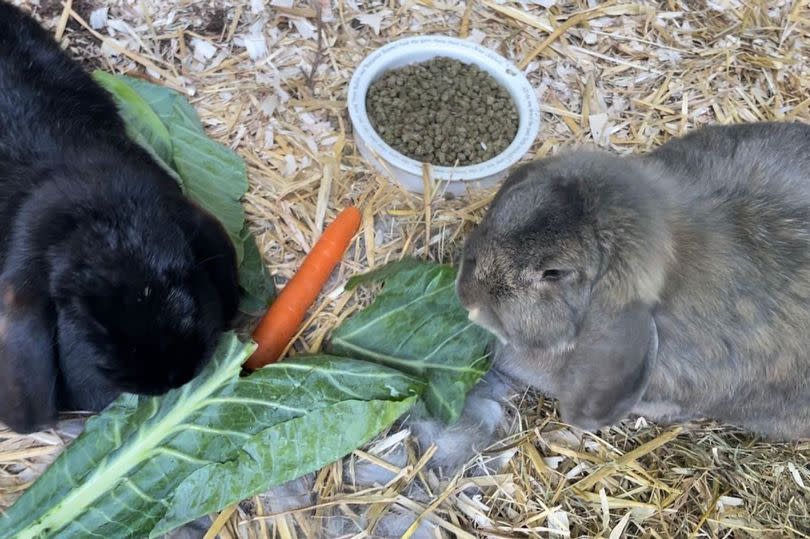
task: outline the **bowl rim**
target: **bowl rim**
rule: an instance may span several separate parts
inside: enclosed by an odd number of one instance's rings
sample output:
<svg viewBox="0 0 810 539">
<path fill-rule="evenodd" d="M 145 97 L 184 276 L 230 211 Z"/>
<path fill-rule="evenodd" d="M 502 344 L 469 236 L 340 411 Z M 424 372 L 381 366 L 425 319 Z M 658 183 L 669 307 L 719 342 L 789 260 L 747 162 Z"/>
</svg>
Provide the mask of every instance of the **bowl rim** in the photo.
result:
<svg viewBox="0 0 810 539">
<path fill-rule="evenodd" d="M 526 104 L 528 109 L 526 115 L 520 115 L 520 120 L 525 120 L 524 128 L 519 127 L 514 139 L 504 150 L 486 161 L 472 165 L 455 167 L 430 165 L 434 179 L 446 181 L 475 181 L 504 171 L 524 157 L 536 139 L 540 126 L 540 115 L 539 104 L 533 87 L 523 73 L 510 61 L 488 48 L 468 40 L 442 35 L 425 35 L 402 38 L 388 43 L 369 54 L 356 68 L 351 78 L 347 95 L 347 107 L 354 131 L 374 153 L 389 164 L 407 173 L 419 176 L 423 175 L 423 163 L 401 153 L 385 142 L 372 126 L 365 107 L 366 91 L 372 82 L 370 72 L 405 47 L 415 48 L 423 52 L 435 53 L 435 57 L 442 56 L 442 51 L 450 47 L 458 54 L 464 56 L 462 60 L 482 67 L 486 60 L 502 66 L 505 74 L 510 77 L 509 85 L 499 81 L 509 92 L 514 101 L 516 92 L 531 96 Z M 445 48 L 437 48 L 437 44 Z"/>
</svg>

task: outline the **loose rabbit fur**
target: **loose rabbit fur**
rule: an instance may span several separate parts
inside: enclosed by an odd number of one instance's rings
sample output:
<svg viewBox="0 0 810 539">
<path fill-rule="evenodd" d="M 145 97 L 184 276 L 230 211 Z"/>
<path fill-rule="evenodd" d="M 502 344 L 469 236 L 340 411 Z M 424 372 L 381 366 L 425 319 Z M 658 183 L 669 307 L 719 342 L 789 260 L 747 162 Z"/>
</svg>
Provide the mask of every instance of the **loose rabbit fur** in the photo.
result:
<svg viewBox="0 0 810 539">
<path fill-rule="evenodd" d="M 508 376 L 513 387 L 530 386 L 558 399 L 562 418 L 575 426 L 594 431 L 635 414 L 666 423 L 705 418 L 736 425 L 775 441 L 810 438 L 810 126 L 796 123 L 761 123 L 703 128 L 643 156 L 624 158 L 597 151 L 575 151 L 518 167 L 499 190 L 486 215 L 465 244 L 456 290 L 472 319 L 500 337 L 495 352 L 495 372 Z M 482 414 L 492 414 L 491 408 L 466 410 L 467 439 L 439 456 L 441 465 L 456 466 L 493 438 L 494 429 Z M 411 426 L 426 444 L 438 436 L 435 422 L 417 419 Z M 501 387 L 484 382 L 475 395 L 497 401 L 505 395 Z"/>
<path fill-rule="evenodd" d="M 0 0 L 0 214 L 4 222 L 0 232 L 0 421 L 23 433 L 52 424 L 59 410 L 100 410 L 122 391 L 158 395 L 189 380 L 206 363 L 220 334 L 235 316 L 239 298 L 234 247 L 219 222 L 185 198 L 176 182 L 161 169 L 148 154 L 129 139 L 112 99 L 30 16 Z"/>
</svg>

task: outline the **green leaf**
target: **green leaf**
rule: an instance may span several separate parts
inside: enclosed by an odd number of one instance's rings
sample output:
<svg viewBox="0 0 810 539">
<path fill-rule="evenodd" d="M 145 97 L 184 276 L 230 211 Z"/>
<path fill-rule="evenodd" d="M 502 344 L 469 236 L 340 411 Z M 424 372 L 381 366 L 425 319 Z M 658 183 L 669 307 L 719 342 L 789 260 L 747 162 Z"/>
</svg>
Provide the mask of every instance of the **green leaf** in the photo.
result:
<svg viewBox="0 0 810 539">
<path fill-rule="evenodd" d="M 245 215 L 241 200 L 248 188 L 248 182 L 245 164 L 237 154 L 187 126 L 179 123 L 167 123 L 173 144 L 173 160 L 175 168 L 182 179 L 187 195 L 218 218 L 222 223 L 235 245 L 239 244 L 240 235 L 245 221 Z M 240 259 L 242 258 L 241 245 L 239 245 Z"/>
<path fill-rule="evenodd" d="M 248 231 L 246 226 L 243 230 L 243 240 L 244 256 L 239 275 L 239 280 L 243 295 L 240 310 L 245 313 L 252 316 L 260 316 L 266 311 L 276 294 L 274 281 L 265 265 L 252 234 Z"/>
<path fill-rule="evenodd" d="M 394 261 L 374 269 L 366 273 L 354 276 L 350 278 L 345 286 L 346 290 L 352 290 L 363 284 L 368 284 L 384 282 L 390 277 L 395 275 L 400 272 L 407 270 L 416 270 L 428 268 L 425 262 L 412 258 L 405 258 L 398 261 Z"/>
<path fill-rule="evenodd" d="M 151 83 L 143 80 L 122 75 L 113 75 L 97 70 L 94 74 L 95 78 L 101 77 L 116 80 L 118 85 L 123 85 L 136 93 L 160 119 L 165 125 L 176 124 L 183 125 L 192 130 L 204 135 L 205 131 L 195 110 L 181 94 L 163 86 Z M 113 92 L 114 96 L 119 92 Z"/>
<path fill-rule="evenodd" d="M 489 368 L 488 345 L 491 339 L 489 333 L 468 321 L 467 313 L 457 298 L 454 287 L 456 272 L 452 267 L 403 259 L 352 281 L 352 285 L 379 280 L 384 281 L 384 287 L 369 307 L 349 319 L 333 332 L 330 347 L 331 352 L 376 362 L 423 378 L 428 384 L 423 397 L 427 409 L 434 416 L 448 423 L 454 423 L 461 413 L 468 392 Z"/>
<path fill-rule="evenodd" d="M 185 194 L 220 220 L 232 241 L 237 253 L 241 284 L 247 296 L 240 307 L 246 314 L 259 315 L 274 296 L 274 288 L 255 246 L 255 241 L 245 227 L 245 214 L 241 201 L 248 188 L 246 165 L 237 154 L 228 148 L 208 138 L 195 110 L 182 95 L 168 88 L 138 79 L 96 71 L 94 78 L 111 93 L 127 126 L 128 133 L 156 159 L 180 184 Z"/>
<path fill-rule="evenodd" d="M 104 413 L 88 421 L 85 430 L 0 520 L 0 538 L 71 537 L 157 537 L 187 522 L 330 463 L 367 442 L 409 409 L 421 388 L 421 383 L 405 374 L 364 361 L 328 356 L 317 356 L 277 363 L 239 379 L 240 366 L 255 346 L 239 342 L 233 334 L 227 334 L 213 360 L 196 380 L 157 399 L 123 395 Z"/>
<path fill-rule="evenodd" d="M 177 180 L 181 180 L 172 167 L 172 143 L 170 133 L 159 116 L 145 99 L 127 83 L 127 79 L 101 71 L 94 71 L 93 78 L 112 95 L 126 126 L 128 135 L 149 152 L 155 160 Z"/>
</svg>

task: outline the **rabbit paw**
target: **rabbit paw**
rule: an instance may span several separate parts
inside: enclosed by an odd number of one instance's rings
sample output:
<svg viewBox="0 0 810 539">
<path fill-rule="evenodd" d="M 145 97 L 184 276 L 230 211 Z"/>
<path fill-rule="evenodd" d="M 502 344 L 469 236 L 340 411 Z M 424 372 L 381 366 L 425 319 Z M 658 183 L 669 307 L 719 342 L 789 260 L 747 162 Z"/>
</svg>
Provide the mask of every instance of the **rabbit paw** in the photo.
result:
<svg viewBox="0 0 810 539">
<path fill-rule="evenodd" d="M 441 470 L 444 475 L 454 475 L 476 455 L 494 443 L 505 427 L 506 416 L 504 403 L 510 386 L 498 373 L 491 371 L 473 389 L 468 395 L 462 415 L 456 423 L 449 425 L 429 417 L 422 411 L 416 413 L 405 423 L 417 441 L 422 452 L 435 443 L 436 451 L 427 467 L 437 471 Z"/>
</svg>

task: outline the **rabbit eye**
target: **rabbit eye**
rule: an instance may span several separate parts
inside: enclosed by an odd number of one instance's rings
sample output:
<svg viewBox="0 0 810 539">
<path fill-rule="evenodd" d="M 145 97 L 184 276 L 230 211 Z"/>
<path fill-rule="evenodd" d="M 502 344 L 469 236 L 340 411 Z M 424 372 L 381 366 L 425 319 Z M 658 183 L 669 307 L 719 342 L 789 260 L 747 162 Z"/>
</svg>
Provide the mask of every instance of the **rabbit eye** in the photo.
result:
<svg viewBox="0 0 810 539">
<path fill-rule="evenodd" d="M 147 286 L 136 296 L 136 302 L 138 303 L 142 303 L 147 300 L 151 295 L 151 291 L 152 293 L 151 287 Z"/>
<path fill-rule="evenodd" d="M 553 269 L 547 269 L 542 272 L 541 278 L 545 281 L 555 282 L 560 280 L 571 272 L 565 270 Z"/>
</svg>

